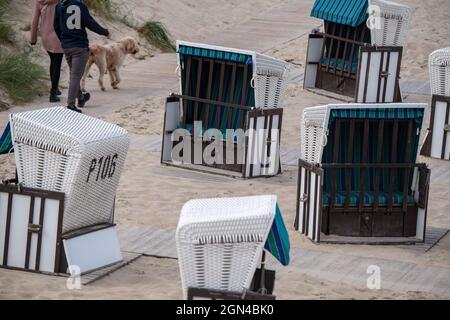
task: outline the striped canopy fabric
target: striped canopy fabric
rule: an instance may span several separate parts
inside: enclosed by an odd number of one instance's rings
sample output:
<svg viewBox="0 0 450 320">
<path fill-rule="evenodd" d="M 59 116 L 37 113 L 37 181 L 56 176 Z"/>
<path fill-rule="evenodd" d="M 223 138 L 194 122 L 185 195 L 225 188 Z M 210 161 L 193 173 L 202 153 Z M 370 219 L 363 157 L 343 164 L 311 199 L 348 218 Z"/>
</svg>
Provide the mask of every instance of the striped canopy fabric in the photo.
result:
<svg viewBox="0 0 450 320">
<path fill-rule="evenodd" d="M 367 163 L 377 163 L 378 152 L 379 120 L 385 120 L 383 134 L 383 141 L 381 145 L 381 163 L 415 163 L 420 137 L 416 134 L 422 126 L 424 115 L 424 110 L 419 108 L 378 108 L 376 109 L 334 109 L 330 111 L 328 142 L 324 149 L 322 163 L 333 163 L 333 147 L 335 136 L 335 124 L 337 119 L 344 120 L 341 124 L 339 138 L 339 149 L 337 163 L 362 163 L 362 152 L 364 125 L 363 120 L 369 119 L 369 143 L 367 153 Z M 405 173 L 403 169 L 377 169 L 371 168 L 363 170 L 355 167 L 350 170 L 340 169 L 335 169 L 335 180 L 332 180 L 331 168 L 324 168 L 324 188 L 325 194 L 323 200 L 326 205 L 333 185 L 337 186 L 335 204 L 340 204 L 345 200 L 346 180 L 348 176 L 351 190 L 355 191 L 354 196 L 350 195 L 350 203 L 358 203 L 360 182 L 363 176 L 365 195 L 364 203 L 372 204 L 374 200 L 375 178 L 378 174 L 380 190 L 378 202 L 383 205 L 388 197 L 382 193 L 388 191 L 391 175 L 394 174 L 394 192 L 400 192 L 397 197 L 394 193 L 394 203 L 397 198 L 399 203 L 403 202 L 402 187 L 403 178 Z M 409 158 L 406 157 L 408 134 L 408 123 L 412 119 L 415 126 L 413 131 L 412 148 Z M 353 151 L 349 160 L 350 122 L 345 120 L 357 119 L 362 121 L 355 123 L 353 138 Z M 398 137 L 396 147 L 397 153 L 394 159 L 392 155 L 393 143 L 393 125 L 398 119 Z M 412 184 L 412 174 L 409 178 Z"/>
<path fill-rule="evenodd" d="M 273 255 L 282 265 L 287 266 L 290 261 L 290 243 L 289 236 L 278 205 L 277 205 L 275 218 L 272 227 L 270 231 L 265 245 L 265 249 Z"/>
<path fill-rule="evenodd" d="M 358 26 L 366 21 L 368 16 L 367 13 L 368 4 L 368 0 L 316 0 L 314 4 L 313 8 L 311 12 L 311 16 L 328 21 L 334 22 L 340 24 L 348 25 L 354 27 Z"/>
<path fill-rule="evenodd" d="M 10 152 L 10 151 L 13 147 L 12 139 L 11 135 L 11 131 L 9 121 L 1 137 L 0 138 L 0 154 L 5 154 Z"/>
<path fill-rule="evenodd" d="M 178 53 L 182 56 L 194 56 L 198 57 L 209 58 L 219 60 L 223 60 L 227 61 L 244 63 L 249 65 L 252 64 L 252 57 L 248 55 L 238 53 L 222 51 L 203 48 L 186 46 L 179 46 Z"/>
</svg>

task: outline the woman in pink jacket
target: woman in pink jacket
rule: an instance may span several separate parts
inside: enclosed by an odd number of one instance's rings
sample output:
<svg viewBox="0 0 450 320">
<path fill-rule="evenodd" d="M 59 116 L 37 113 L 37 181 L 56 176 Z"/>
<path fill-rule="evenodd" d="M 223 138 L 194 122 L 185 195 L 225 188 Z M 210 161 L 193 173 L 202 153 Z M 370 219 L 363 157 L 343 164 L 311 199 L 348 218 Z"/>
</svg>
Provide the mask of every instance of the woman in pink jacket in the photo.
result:
<svg viewBox="0 0 450 320">
<path fill-rule="evenodd" d="M 38 29 L 39 29 L 44 49 L 48 52 L 51 61 L 50 66 L 51 89 L 50 94 L 50 102 L 59 102 L 61 98 L 57 97 L 62 93 L 59 90 L 59 83 L 61 70 L 61 66 L 63 58 L 63 50 L 54 29 L 54 22 L 55 10 L 58 0 L 35 0 L 35 4 L 31 27 L 31 45 L 35 45 L 37 41 Z"/>
</svg>

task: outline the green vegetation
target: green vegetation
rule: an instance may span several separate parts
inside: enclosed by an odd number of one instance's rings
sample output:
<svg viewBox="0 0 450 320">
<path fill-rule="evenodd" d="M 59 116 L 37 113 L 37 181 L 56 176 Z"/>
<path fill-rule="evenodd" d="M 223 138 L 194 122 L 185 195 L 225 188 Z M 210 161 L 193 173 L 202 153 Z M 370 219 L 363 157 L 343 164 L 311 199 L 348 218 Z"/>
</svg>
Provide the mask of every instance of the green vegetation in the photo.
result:
<svg viewBox="0 0 450 320">
<path fill-rule="evenodd" d="M 88 7 L 93 9 L 98 13 L 106 17 L 111 18 L 113 15 L 112 5 L 111 0 L 84 0 L 84 2 Z"/>
<path fill-rule="evenodd" d="M 2 43 L 13 44 L 15 39 L 15 35 L 14 31 L 7 21 L 5 21 L 4 17 L 8 8 L 7 7 L 9 0 L 0 0 L 0 43 Z"/>
<path fill-rule="evenodd" d="M 14 103 L 22 103 L 30 101 L 37 95 L 42 92 L 46 85 L 46 71 L 43 67 L 32 62 L 28 52 L 22 51 L 23 52 L 12 54 L 2 54 L 0 51 L 0 88 L 4 90 L 7 93 Z"/>
<path fill-rule="evenodd" d="M 176 48 L 171 38 L 169 33 L 165 27 L 161 22 L 153 21 L 148 21 L 142 26 L 138 28 L 138 32 L 142 34 L 147 40 L 152 45 L 160 49 L 165 52 L 174 52 Z"/>
</svg>

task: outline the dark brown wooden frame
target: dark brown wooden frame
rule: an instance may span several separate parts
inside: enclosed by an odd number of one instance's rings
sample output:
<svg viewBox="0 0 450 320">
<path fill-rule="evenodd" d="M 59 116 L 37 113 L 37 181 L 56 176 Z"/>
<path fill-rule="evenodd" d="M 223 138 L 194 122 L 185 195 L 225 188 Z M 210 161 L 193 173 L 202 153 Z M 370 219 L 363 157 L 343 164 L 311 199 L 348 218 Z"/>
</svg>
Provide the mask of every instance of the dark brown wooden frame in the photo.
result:
<svg viewBox="0 0 450 320">
<path fill-rule="evenodd" d="M 172 102 L 181 101 L 184 109 L 186 105 L 183 101 L 190 101 L 207 103 L 208 106 L 219 105 L 224 108 L 234 109 L 235 108 L 239 109 L 243 116 L 239 116 L 241 126 L 241 128 L 245 133 L 249 128 L 251 119 L 255 119 L 253 129 L 256 129 L 256 119 L 259 117 L 265 117 L 265 129 L 267 129 L 270 137 L 273 121 L 273 117 L 278 115 L 278 120 L 279 140 L 281 140 L 281 133 L 283 112 L 283 108 L 263 109 L 258 109 L 251 107 L 239 105 L 235 105 L 228 103 L 193 97 L 183 95 L 171 94 L 171 96 L 167 98 L 167 102 Z M 252 175 L 253 169 L 253 164 L 250 165 L 250 174 L 246 173 L 248 154 L 248 152 L 251 152 L 253 146 L 249 146 L 249 139 L 246 135 L 244 145 L 244 155 L 245 159 L 243 164 L 238 164 L 236 159 L 238 143 L 237 142 L 227 143 L 223 143 L 224 150 L 223 154 L 226 155 L 226 150 L 227 146 L 231 145 L 235 148 L 234 152 L 236 163 L 234 164 L 223 164 L 210 166 L 205 163 L 201 165 L 181 166 L 163 160 L 164 144 L 164 138 L 162 142 L 161 163 L 198 171 L 210 173 L 212 172 L 206 168 L 211 167 L 215 169 L 220 169 L 220 171 L 214 171 L 214 173 L 235 177 L 235 175 L 226 173 L 226 171 L 234 172 L 244 179 L 256 178 Z M 267 140 L 267 156 L 270 157 L 271 148 L 270 147 L 271 142 Z M 164 124 L 163 133 L 171 133 L 166 131 L 165 125 L 166 121 L 167 113 L 164 114 Z M 209 143 L 207 142 L 203 142 L 203 150 Z M 278 173 L 281 173 L 281 162 L 280 160 Z M 216 119 L 216 125 L 219 120 Z M 228 114 L 232 114 L 231 110 Z"/>
<path fill-rule="evenodd" d="M 366 103 L 366 99 L 369 83 L 368 79 L 370 67 L 371 54 L 375 52 L 383 54 L 381 59 L 379 72 L 379 76 L 377 86 L 377 101 L 372 103 L 385 103 L 386 101 L 387 78 L 390 65 L 391 53 L 395 52 L 398 53 L 398 62 L 397 66 L 394 93 L 395 97 L 393 102 L 402 102 L 402 100 L 399 81 L 400 77 L 400 71 L 402 59 L 403 47 L 383 46 L 385 47 L 366 46 L 360 47 L 360 53 L 358 61 L 357 74 L 355 93 L 355 102 Z M 366 66 L 365 83 L 364 81 L 365 86 L 362 88 L 363 92 L 363 101 L 357 101 L 359 90 L 360 76 L 361 72 L 362 56 L 363 52 L 368 52 L 368 61 Z M 383 77 L 385 79 L 383 87 L 383 92 L 384 94 L 380 97 L 381 81 Z M 386 67 L 383 71 L 384 57 L 384 53 L 387 53 Z"/>
<path fill-rule="evenodd" d="M 424 163 L 396 163 L 398 139 L 399 122 L 408 122 L 408 129 L 405 159 L 411 158 L 413 150 L 412 141 L 415 133 L 413 120 L 338 119 L 335 125 L 337 130 L 334 134 L 332 162 L 315 165 L 300 159 L 298 171 L 296 216 L 294 224 L 295 229 L 299 231 L 300 223 L 300 206 L 303 206 L 302 233 L 309 235 L 314 241 L 320 241 L 320 232 L 330 234 L 330 219 L 337 214 L 345 214 L 354 216 L 341 221 L 342 236 L 359 236 L 363 237 L 378 236 L 383 232 L 374 233 L 372 224 L 371 233 L 354 231 L 355 227 L 344 225 L 369 214 L 376 217 L 382 214 L 402 214 L 403 222 L 401 235 L 397 234 L 393 235 L 388 234 L 383 236 L 411 237 L 417 223 L 418 208 L 425 209 L 425 222 L 427 209 L 430 178 L 430 171 Z M 389 121 L 393 123 L 393 139 L 390 164 L 381 162 L 382 158 L 384 124 Z M 369 131 L 370 121 L 378 121 L 378 139 L 376 163 L 368 163 Z M 353 145 L 356 122 L 363 122 L 364 126 L 361 163 L 353 163 Z M 375 176 L 374 205 L 366 205 L 364 200 L 365 184 L 363 170 L 375 170 Z M 345 163 L 339 163 L 340 130 L 341 123 L 350 122 L 350 129 L 348 147 Z M 336 175 L 337 169 L 346 169 L 345 184 L 345 203 L 337 205 L 333 202 L 337 193 L 336 182 Z M 357 168 L 361 171 L 359 185 L 359 202 L 355 204 L 350 204 L 350 171 Z M 388 189 L 388 200 L 386 205 L 380 205 L 378 201 L 380 189 L 379 174 L 382 169 L 389 170 L 390 174 Z M 412 205 L 408 203 L 408 198 L 411 194 L 410 185 L 410 174 L 416 167 L 419 171 L 419 200 Z M 400 185 L 403 195 L 403 202 L 397 205 L 393 203 L 394 185 L 394 170 L 403 170 L 403 180 Z M 331 169 L 331 192 L 328 205 L 322 204 L 324 169 Z M 313 217 L 312 231 L 309 227 L 309 214 L 312 205 L 316 213 Z M 315 174 L 315 182 L 316 190 L 310 190 L 312 174 Z M 315 194 L 313 205 L 309 200 L 311 193 Z M 307 189 L 301 194 L 302 183 Z M 306 174 L 302 175 L 303 168 Z"/>
<path fill-rule="evenodd" d="M 421 151 L 421 155 L 429 157 L 431 156 L 432 139 L 434 130 L 434 123 L 436 107 L 437 102 L 443 102 L 447 104 L 445 120 L 449 118 L 450 110 L 450 97 L 438 95 L 433 95 L 432 98 L 430 124 L 427 137 L 422 147 Z M 440 159 L 445 160 L 450 160 L 450 155 L 449 158 L 445 158 L 445 152 L 447 141 L 447 136 L 450 131 L 450 123 L 447 123 L 444 127 L 442 148 L 441 155 Z"/>
<path fill-rule="evenodd" d="M 325 56 L 325 51 L 329 41 L 329 48 L 326 63 L 324 64 L 322 57 L 318 66 L 316 82 L 316 87 L 320 88 L 351 97 L 354 96 L 355 89 L 358 70 L 354 73 L 352 72 L 352 68 L 354 60 L 354 54 L 357 46 L 361 47 L 369 45 L 364 40 L 368 31 L 365 27 L 359 35 L 356 28 L 340 24 L 331 23 L 332 33 L 326 32 L 326 27 L 327 21 L 324 21 L 324 31 L 316 33 L 323 37 L 323 41 L 321 57 Z M 344 57 L 343 61 L 345 62 L 345 57 L 350 53 L 349 57 L 348 70 L 340 69 L 336 67 L 339 58 L 340 48 L 343 44 L 343 51 L 341 56 Z M 333 68 L 330 63 L 332 58 L 334 58 L 335 64 Z M 334 46 L 336 46 L 335 51 L 335 56 L 331 57 Z M 353 31 L 353 38 L 351 38 L 351 34 Z M 334 34 L 338 32 L 338 37 Z M 345 36 L 344 33 L 344 29 L 346 29 Z"/>
<path fill-rule="evenodd" d="M 24 188 L 18 185 L 6 184 L 0 184 L 0 192 L 8 194 L 8 199 L 7 216 L 5 237 L 3 259 L 1 268 L 16 270 L 23 270 L 38 273 L 48 273 L 39 271 L 39 268 L 42 236 L 42 229 L 44 220 L 45 200 L 51 199 L 59 201 L 58 223 L 54 272 L 56 274 L 65 273 L 65 271 L 60 268 L 63 266 L 63 258 L 64 252 L 62 244 L 62 229 L 64 205 L 64 193 L 55 192 L 29 188 Z M 10 228 L 13 194 L 20 195 L 30 196 L 29 222 L 26 252 L 25 265 L 23 269 L 9 266 L 7 261 L 9 248 Z M 29 267 L 31 240 L 32 233 L 38 234 L 38 239 L 36 253 L 36 261 L 35 270 L 30 270 Z M 32 224 L 34 209 L 34 200 L 37 197 L 42 199 L 40 209 L 39 225 Z"/>
</svg>

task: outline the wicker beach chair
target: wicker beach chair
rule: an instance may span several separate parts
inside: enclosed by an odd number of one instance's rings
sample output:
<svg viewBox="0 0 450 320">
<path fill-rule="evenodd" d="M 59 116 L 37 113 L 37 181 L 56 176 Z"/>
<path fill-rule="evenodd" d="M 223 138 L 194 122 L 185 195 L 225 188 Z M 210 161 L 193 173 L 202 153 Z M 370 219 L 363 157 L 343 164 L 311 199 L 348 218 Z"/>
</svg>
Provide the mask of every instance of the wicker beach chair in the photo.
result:
<svg viewBox="0 0 450 320">
<path fill-rule="evenodd" d="M 203 136 L 208 129 L 217 129 L 223 136 L 214 138 L 223 142 L 224 153 L 232 151 L 239 155 L 231 164 L 219 160 L 210 165 L 205 161 L 198 163 L 190 159 L 184 159 L 184 165 L 194 164 L 197 170 L 214 169 L 208 172 L 217 172 L 221 169 L 223 173 L 248 177 L 277 175 L 280 171 L 279 160 L 279 132 L 281 128 L 283 97 L 288 73 L 287 63 L 252 51 L 182 41 L 178 41 L 177 46 L 180 87 L 181 94 L 173 94 L 167 99 L 162 154 L 162 163 L 173 165 L 176 161 L 172 158 L 172 151 L 175 144 L 170 140 L 175 129 L 185 129 L 189 134 Z M 227 130 L 241 130 L 245 132 L 249 129 L 255 129 L 254 135 L 227 137 Z M 254 160 L 256 152 L 267 155 L 269 160 L 267 165 Z M 201 123 L 199 127 L 193 128 L 196 122 Z M 257 140 L 260 134 L 262 139 Z"/>
<path fill-rule="evenodd" d="M 431 53 L 429 57 L 429 68 L 431 84 L 431 90 L 433 95 L 438 95 L 450 97 L 450 47 L 447 48 L 439 49 Z"/>
<path fill-rule="evenodd" d="M 369 10 L 372 10 L 370 19 L 374 19 L 375 25 L 374 27 L 370 29 L 371 33 L 371 44 L 377 46 L 403 46 L 405 41 L 411 18 L 412 11 L 409 6 L 385 0 L 369 0 Z"/>
<path fill-rule="evenodd" d="M 66 193 L 66 201 L 63 228 L 63 232 L 68 232 L 92 225 L 112 222 L 112 211 L 117 187 L 128 149 L 129 139 L 126 130 L 98 119 L 84 115 L 71 112 L 65 108 L 59 107 L 21 113 L 12 114 L 10 118 L 19 182 L 28 187 Z"/>
<path fill-rule="evenodd" d="M 301 128 L 301 154 L 299 165 L 297 212 L 295 228 L 316 242 L 323 241 L 360 242 L 424 242 L 429 184 L 429 170 L 425 164 L 416 162 L 422 125 L 425 112 L 425 104 L 351 104 L 329 105 L 304 109 Z"/>
<path fill-rule="evenodd" d="M 250 288 L 264 248 L 271 253 L 284 265 L 289 264 L 289 240 L 281 214 L 278 208 L 276 196 L 255 196 L 251 197 L 204 199 L 192 200 L 186 203 L 182 209 L 176 235 L 178 253 L 183 292 L 185 297 L 190 297 L 189 290 L 203 290 L 215 292 L 223 292 L 225 299 L 227 293 L 242 296 Z"/>
</svg>

